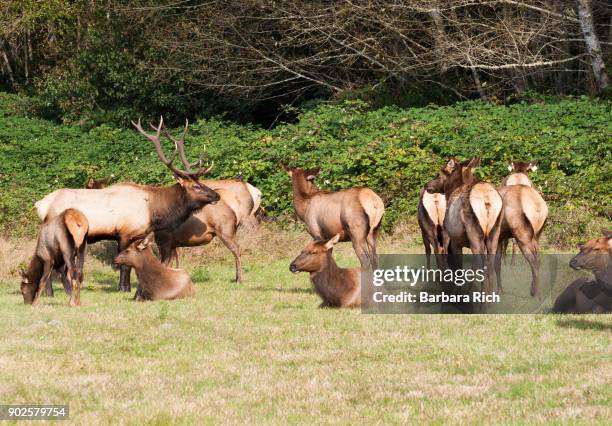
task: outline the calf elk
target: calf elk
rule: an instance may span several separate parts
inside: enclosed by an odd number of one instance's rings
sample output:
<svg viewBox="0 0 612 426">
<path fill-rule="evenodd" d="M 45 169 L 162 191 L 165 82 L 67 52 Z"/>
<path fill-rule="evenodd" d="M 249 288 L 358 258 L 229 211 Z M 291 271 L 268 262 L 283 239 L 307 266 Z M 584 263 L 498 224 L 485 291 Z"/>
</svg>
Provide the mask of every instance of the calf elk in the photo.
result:
<svg viewBox="0 0 612 426">
<path fill-rule="evenodd" d="M 432 248 L 436 257 L 438 266 L 441 266 L 442 259 L 440 255 L 445 254 L 448 246 L 448 235 L 443 226 L 446 208 L 446 201 L 443 193 L 430 193 L 423 188 L 421 191 L 419 201 L 417 212 L 418 223 L 421 230 L 423 242 L 425 249 L 427 263 L 427 267 L 430 268 L 430 259 Z"/>
<path fill-rule="evenodd" d="M 338 234 L 326 241 L 311 241 L 290 265 L 290 271 L 294 273 L 302 271 L 310 273 L 310 278 L 315 290 L 323 301 L 320 307 L 339 307 L 356 308 L 361 306 L 361 268 L 355 268 L 347 269 L 338 267 L 332 256 L 333 246 L 340 240 L 340 236 Z"/>
<path fill-rule="evenodd" d="M 569 263 L 572 268 L 578 270 L 585 270 L 593 272 L 595 280 L 582 278 L 578 279 L 568 286 L 557 298 L 552 309 L 556 313 L 612 313 L 612 230 L 602 230 L 603 236 L 589 241 L 579 246 L 580 252 Z"/>
<path fill-rule="evenodd" d="M 526 174 L 527 171 L 537 169 L 533 163 L 510 163 L 509 168 L 514 172 L 505 178 L 499 192 L 502 197 L 504 207 L 500 232 L 498 253 L 496 254 L 495 267 L 498 283 L 501 289 L 501 260 L 506 251 L 508 241 L 513 237 L 530 266 L 532 274 L 531 296 L 539 296 L 539 269 L 540 265 L 539 248 L 539 240 L 547 218 L 548 210 L 546 203 L 540 194 L 531 186 L 531 182 Z"/>
<path fill-rule="evenodd" d="M 304 222 L 307 232 L 316 240 L 327 240 L 339 234 L 339 241 L 351 241 L 361 264 L 361 268 L 377 267 L 376 241 L 384 212 L 384 205 L 381 199 L 375 192 L 368 188 L 352 188 L 336 192 L 328 192 L 322 191 L 314 185 L 313 180 L 319 172 L 319 168 L 307 170 L 282 166 L 292 179 L 293 202 L 297 216 Z"/>
<path fill-rule="evenodd" d="M 501 196 L 491 184 L 484 182 L 477 182 L 473 174 L 474 169 L 479 165 L 480 160 L 474 158 L 468 162 L 459 163 L 454 159 L 450 159 L 447 164 L 440 172 L 438 177 L 427 184 L 426 189 L 429 193 L 444 192 L 447 204 L 447 209 L 444 221 L 444 227 L 450 239 L 449 254 L 456 255 L 461 253 L 463 247 L 469 247 L 474 255 L 475 268 L 484 268 L 485 262 L 488 270 L 485 281 L 485 292 L 490 290 L 490 276 L 494 266 L 493 257 L 497 251 L 503 205 Z"/>
<path fill-rule="evenodd" d="M 21 270 L 21 290 L 25 303 L 35 305 L 39 303 L 42 292 L 46 287 L 46 283 L 50 280 L 51 273 L 54 269 L 65 274 L 66 279 L 70 285 L 70 306 L 78 306 L 80 302 L 80 288 L 82 280 L 86 245 L 86 240 L 89 224 L 83 213 L 75 209 L 67 209 L 60 214 L 48 219 L 40 226 L 35 253 L 31 260 L 27 271 Z M 65 272 L 61 270 L 65 267 Z"/>
<path fill-rule="evenodd" d="M 115 264 L 128 266 L 134 268 L 139 281 L 136 293 L 135 292 L 134 299 L 139 300 L 170 300 L 195 296 L 195 289 L 189 275 L 183 270 L 171 268 L 164 265 L 154 254 L 150 244 L 151 240 L 151 235 L 143 239 L 133 242 L 124 250 L 115 257 L 114 262 Z"/>
</svg>

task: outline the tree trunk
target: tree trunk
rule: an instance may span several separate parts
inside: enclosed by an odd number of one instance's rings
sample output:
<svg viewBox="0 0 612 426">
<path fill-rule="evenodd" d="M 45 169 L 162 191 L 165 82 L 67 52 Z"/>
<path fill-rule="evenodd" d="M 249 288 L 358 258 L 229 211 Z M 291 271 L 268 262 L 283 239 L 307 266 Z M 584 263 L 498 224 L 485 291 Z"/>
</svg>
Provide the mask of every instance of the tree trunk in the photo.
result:
<svg viewBox="0 0 612 426">
<path fill-rule="evenodd" d="M 609 85 L 609 79 L 602 56 L 600 43 L 595 30 L 592 13 L 591 0 L 577 0 L 578 6 L 578 13 L 583 36 L 589 56 L 595 80 L 597 92 L 600 92 Z"/>
</svg>

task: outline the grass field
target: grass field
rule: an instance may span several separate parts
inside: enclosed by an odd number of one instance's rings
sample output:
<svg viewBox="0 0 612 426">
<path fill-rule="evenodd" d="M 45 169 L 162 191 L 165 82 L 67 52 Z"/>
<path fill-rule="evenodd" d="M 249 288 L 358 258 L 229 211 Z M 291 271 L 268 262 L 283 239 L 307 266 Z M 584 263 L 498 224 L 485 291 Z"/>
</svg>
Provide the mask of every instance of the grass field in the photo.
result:
<svg viewBox="0 0 612 426">
<path fill-rule="evenodd" d="M 193 250 L 183 259 L 199 291 L 195 300 L 148 303 L 132 303 L 130 295 L 115 292 L 118 276 L 105 261 L 105 246 L 93 246 L 86 267 L 86 281 L 80 309 L 67 308 L 67 297 L 56 283 L 56 298 L 44 298 L 38 308 L 23 305 L 15 268 L 32 253 L 34 241 L 0 241 L 0 404 L 37 403 L 70 404 L 71 421 L 78 424 L 321 423 L 478 423 L 530 424 L 535 423 L 607 423 L 612 416 L 612 316 L 501 315 L 477 316 L 407 315 L 362 315 L 360 311 L 317 309 L 319 299 L 312 291 L 306 274 L 291 275 L 287 266 L 306 240 L 302 234 L 258 232 L 245 241 L 245 283 L 232 284 L 233 262 L 228 252 L 217 244 Z M 388 240 L 381 242 L 381 252 L 406 251 L 409 240 Z M 350 247 L 345 244 L 336 252 L 341 265 L 356 263 Z"/>
</svg>

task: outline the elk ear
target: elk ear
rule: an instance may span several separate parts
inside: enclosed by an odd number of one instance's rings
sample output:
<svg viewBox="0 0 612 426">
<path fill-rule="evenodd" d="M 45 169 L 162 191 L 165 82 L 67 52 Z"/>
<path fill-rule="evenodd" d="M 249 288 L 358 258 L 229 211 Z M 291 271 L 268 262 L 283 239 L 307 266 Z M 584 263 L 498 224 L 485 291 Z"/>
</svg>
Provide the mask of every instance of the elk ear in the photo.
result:
<svg viewBox="0 0 612 426">
<path fill-rule="evenodd" d="M 444 170 L 448 172 L 452 172 L 455 168 L 457 164 L 457 162 L 455 158 L 454 157 L 450 159 L 449 160 L 446 165 L 445 164 Z"/>
<path fill-rule="evenodd" d="M 20 275 L 23 280 L 27 283 L 28 282 L 27 273 L 23 268 L 19 268 Z"/>
<path fill-rule="evenodd" d="M 602 234 L 605 238 L 610 239 L 612 239 L 612 230 L 608 229 L 602 229 Z"/>
<path fill-rule="evenodd" d="M 282 163 L 280 163 L 281 166 L 286 173 L 291 177 L 293 172 L 293 169 L 289 167 Z"/>
<path fill-rule="evenodd" d="M 141 251 L 147 248 L 149 245 L 150 244 L 149 237 L 147 237 L 140 241 L 139 241 L 136 247 L 139 251 Z"/>
<path fill-rule="evenodd" d="M 317 168 L 310 169 L 305 172 L 306 180 L 312 181 L 320 171 L 320 167 L 315 167 Z"/>
<path fill-rule="evenodd" d="M 537 162 L 530 162 L 528 168 L 528 170 L 532 170 L 530 171 L 534 172 L 538 169 L 537 164 Z"/>
<path fill-rule="evenodd" d="M 471 168 L 475 168 L 479 166 L 480 164 L 480 158 L 474 157 L 476 158 L 472 158 L 469 163 L 468 163 L 466 167 Z"/>
<path fill-rule="evenodd" d="M 175 175 L 175 178 L 178 183 L 182 186 L 184 185 L 185 181 L 182 177 Z"/>
<path fill-rule="evenodd" d="M 332 248 L 336 243 L 338 243 L 340 236 L 341 235 L 337 234 L 336 235 L 326 242 L 324 246 L 326 250 L 328 250 Z"/>
<path fill-rule="evenodd" d="M 507 169 L 508 167 L 508 171 L 512 172 L 515 168 L 514 162 L 510 161 L 508 164 Z"/>
</svg>

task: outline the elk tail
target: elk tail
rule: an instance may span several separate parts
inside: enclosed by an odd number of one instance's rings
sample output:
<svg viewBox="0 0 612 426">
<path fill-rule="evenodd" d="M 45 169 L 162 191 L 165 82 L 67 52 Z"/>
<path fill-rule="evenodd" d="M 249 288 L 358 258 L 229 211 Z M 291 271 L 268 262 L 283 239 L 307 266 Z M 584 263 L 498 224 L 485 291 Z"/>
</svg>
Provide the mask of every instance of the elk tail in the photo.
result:
<svg viewBox="0 0 612 426">
<path fill-rule="evenodd" d="M 477 219 L 485 237 L 487 238 L 496 224 L 501 213 L 503 204 L 501 196 L 493 186 L 487 183 L 479 183 L 474 185 L 469 195 L 469 202 L 473 212 Z"/>
<path fill-rule="evenodd" d="M 66 209 L 64 217 L 65 224 L 74 241 L 76 249 L 77 248 L 81 247 L 87 235 L 89 226 L 87 218 L 79 210 L 73 209 Z"/>
<path fill-rule="evenodd" d="M 252 185 L 248 183 L 246 183 L 247 188 L 252 198 L 253 202 L 253 207 L 250 213 L 250 216 L 254 216 L 258 209 L 259 209 L 261 202 L 261 198 L 262 194 L 261 191 Z"/>
<path fill-rule="evenodd" d="M 533 230 L 534 236 L 538 236 L 542 229 L 547 218 L 548 210 L 546 203 L 538 192 L 530 188 L 530 190 L 525 190 L 521 191 L 521 203 L 524 215 L 530 224 Z"/>
<path fill-rule="evenodd" d="M 382 219 L 385 210 L 383 201 L 374 191 L 368 190 L 359 192 L 359 197 L 361 204 L 368 219 L 369 230 L 367 235 L 371 235 L 378 231 L 382 223 Z"/>
</svg>

